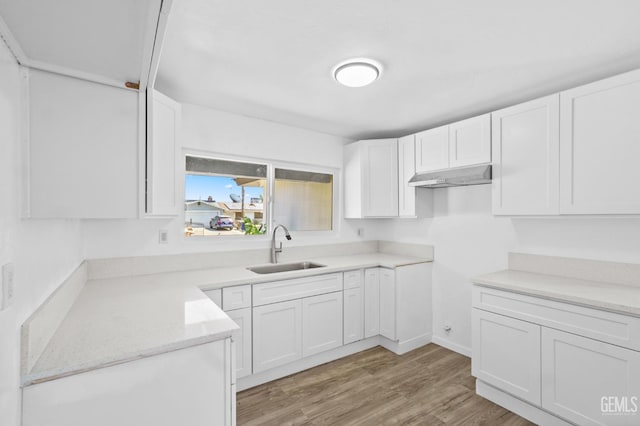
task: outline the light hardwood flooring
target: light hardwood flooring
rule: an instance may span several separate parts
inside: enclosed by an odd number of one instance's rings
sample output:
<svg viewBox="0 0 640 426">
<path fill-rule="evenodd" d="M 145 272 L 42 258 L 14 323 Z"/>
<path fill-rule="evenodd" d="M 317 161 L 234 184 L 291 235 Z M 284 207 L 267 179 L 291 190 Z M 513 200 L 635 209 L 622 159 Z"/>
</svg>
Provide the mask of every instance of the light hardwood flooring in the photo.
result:
<svg viewBox="0 0 640 426">
<path fill-rule="evenodd" d="M 433 343 L 400 356 L 380 347 L 373 348 L 275 381 L 237 393 L 237 425 L 433 425 L 532 425 L 528 421 L 475 394 L 475 380 L 470 374 L 470 359 Z"/>
</svg>

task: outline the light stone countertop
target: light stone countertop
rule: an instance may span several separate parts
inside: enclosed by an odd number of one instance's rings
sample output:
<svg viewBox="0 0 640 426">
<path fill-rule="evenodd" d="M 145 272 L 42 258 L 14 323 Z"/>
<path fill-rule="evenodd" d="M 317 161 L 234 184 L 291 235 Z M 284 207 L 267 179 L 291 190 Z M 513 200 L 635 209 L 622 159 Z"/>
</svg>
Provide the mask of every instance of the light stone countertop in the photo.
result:
<svg viewBox="0 0 640 426">
<path fill-rule="evenodd" d="M 237 285 L 261 283 L 378 266 L 389 268 L 433 261 L 431 259 L 376 253 L 319 258 L 309 259 L 327 266 L 320 268 L 260 275 L 248 270 L 243 266 L 164 273 L 125 277 L 89 280 L 33 368 L 22 377 L 22 386 L 33 384 L 191 346 L 221 339 L 229 336 L 238 329 L 237 325 L 201 291 Z"/>
<path fill-rule="evenodd" d="M 474 277 L 471 282 L 479 285 L 565 302 L 640 317 L 640 286 L 592 281 L 581 279 L 515 270 L 505 270 Z"/>
</svg>

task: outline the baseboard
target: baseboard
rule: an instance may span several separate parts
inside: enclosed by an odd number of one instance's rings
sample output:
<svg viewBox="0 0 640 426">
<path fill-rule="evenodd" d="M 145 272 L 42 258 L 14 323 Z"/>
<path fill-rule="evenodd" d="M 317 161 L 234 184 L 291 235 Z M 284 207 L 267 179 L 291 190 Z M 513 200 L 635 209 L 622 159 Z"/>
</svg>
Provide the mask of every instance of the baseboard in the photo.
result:
<svg viewBox="0 0 640 426">
<path fill-rule="evenodd" d="M 534 423 L 539 425 L 560 426 L 571 426 L 571 424 L 541 409 L 519 399 L 479 380 L 476 380 L 476 393 L 481 396 Z"/>
<path fill-rule="evenodd" d="M 381 345 L 381 336 L 375 336 L 370 338 L 339 347 L 335 349 L 304 358 L 282 366 L 237 379 L 237 391 L 241 391 L 296 373 L 303 371 L 316 366 L 342 358 L 373 347 Z"/>
<path fill-rule="evenodd" d="M 434 343 L 438 345 L 468 357 L 471 357 L 472 352 L 471 348 L 460 345 L 449 340 L 436 335 L 434 335 L 431 340 Z"/>
<path fill-rule="evenodd" d="M 413 350 L 423 346 L 432 342 L 432 333 L 428 333 L 402 342 L 392 341 L 384 337 L 380 337 L 380 345 L 386 349 L 391 351 L 398 355 L 402 355 Z"/>
</svg>

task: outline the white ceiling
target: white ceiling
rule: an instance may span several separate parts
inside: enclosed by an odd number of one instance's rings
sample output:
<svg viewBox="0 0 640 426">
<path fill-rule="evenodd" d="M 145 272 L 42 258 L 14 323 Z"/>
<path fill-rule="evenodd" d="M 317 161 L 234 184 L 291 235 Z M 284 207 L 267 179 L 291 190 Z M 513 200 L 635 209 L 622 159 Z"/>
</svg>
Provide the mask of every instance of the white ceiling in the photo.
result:
<svg viewBox="0 0 640 426">
<path fill-rule="evenodd" d="M 435 1 L 431 0 L 334 0 L 314 1 L 292 0 L 174 0 L 162 54 L 156 87 L 178 100 L 356 139 L 402 135 L 498 108 L 618 73 L 640 67 L 640 0 L 538 0 L 534 1 L 492 0 Z M 332 66 L 349 57 L 371 57 L 384 65 L 382 77 L 372 85 L 364 88 L 346 88 L 336 84 L 331 75 Z"/>
<path fill-rule="evenodd" d="M 145 63 L 143 52 L 145 42 L 149 39 L 150 27 L 157 22 L 160 0 L 0 0 L 0 16 L 4 21 L 26 57 L 26 64 L 38 67 L 75 70 L 119 82 L 131 81 L 135 82 L 141 79 L 141 73 L 149 70 L 149 65 Z"/>
</svg>

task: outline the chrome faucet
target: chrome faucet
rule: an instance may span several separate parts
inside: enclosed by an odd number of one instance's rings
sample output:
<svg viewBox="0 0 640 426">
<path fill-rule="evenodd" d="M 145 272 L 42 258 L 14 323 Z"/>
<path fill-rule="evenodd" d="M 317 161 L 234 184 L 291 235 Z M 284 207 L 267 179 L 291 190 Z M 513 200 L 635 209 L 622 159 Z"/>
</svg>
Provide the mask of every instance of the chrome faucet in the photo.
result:
<svg viewBox="0 0 640 426">
<path fill-rule="evenodd" d="M 271 263 L 277 264 L 277 254 L 282 252 L 282 242 L 280 242 L 279 248 L 276 248 L 276 242 L 275 238 L 276 236 L 276 232 L 280 227 L 283 228 L 287 240 L 292 240 L 288 230 L 285 226 L 280 224 L 275 227 L 273 231 L 272 237 L 271 252 Z"/>
</svg>

